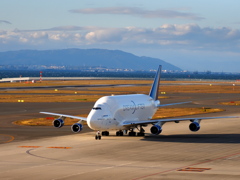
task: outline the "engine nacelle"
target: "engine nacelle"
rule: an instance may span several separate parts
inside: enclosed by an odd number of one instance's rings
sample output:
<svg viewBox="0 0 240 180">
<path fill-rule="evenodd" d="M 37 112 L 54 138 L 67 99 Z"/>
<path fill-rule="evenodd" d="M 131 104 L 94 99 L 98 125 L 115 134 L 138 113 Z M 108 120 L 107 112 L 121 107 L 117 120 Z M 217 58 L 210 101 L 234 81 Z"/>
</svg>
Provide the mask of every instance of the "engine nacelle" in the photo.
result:
<svg viewBox="0 0 240 180">
<path fill-rule="evenodd" d="M 189 126 L 189 129 L 194 132 L 198 131 L 200 128 L 200 124 L 196 122 L 192 122 Z"/>
<path fill-rule="evenodd" d="M 152 134 L 157 135 L 161 133 L 162 131 L 162 129 L 159 125 L 155 125 L 151 127 L 150 130 Z"/>
<path fill-rule="evenodd" d="M 55 119 L 53 122 L 53 126 L 57 128 L 60 128 L 64 125 L 64 121 L 61 119 Z"/>
<path fill-rule="evenodd" d="M 78 123 L 76 123 L 71 126 L 71 130 L 76 133 L 80 132 L 83 128 L 82 124 Z"/>
</svg>

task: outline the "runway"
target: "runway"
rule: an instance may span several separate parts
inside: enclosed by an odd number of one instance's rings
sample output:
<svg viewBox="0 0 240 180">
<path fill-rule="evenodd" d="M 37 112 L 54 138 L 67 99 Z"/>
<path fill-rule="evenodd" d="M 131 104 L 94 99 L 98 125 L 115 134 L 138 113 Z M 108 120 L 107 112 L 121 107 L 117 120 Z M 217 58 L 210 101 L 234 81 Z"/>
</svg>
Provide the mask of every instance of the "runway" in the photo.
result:
<svg viewBox="0 0 240 180">
<path fill-rule="evenodd" d="M 100 140 L 94 140 L 94 132 L 85 127 L 82 133 L 76 134 L 71 133 L 69 125 L 60 129 L 56 129 L 52 127 L 33 127 L 17 126 L 10 123 L 14 120 L 27 119 L 34 117 L 43 117 L 38 111 L 47 111 L 59 113 L 76 115 L 80 112 L 87 113 L 91 108 L 94 103 L 1 103 L 0 138 L 0 175 L 1 179 L 54 179 L 58 180 L 71 179 L 118 179 L 135 180 L 139 179 L 143 180 L 156 179 L 227 179 L 240 179 L 240 119 L 235 118 L 227 119 L 206 120 L 201 122 L 201 129 L 197 132 L 191 132 L 188 128 L 189 122 L 173 123 L 166 123 L 163 127 L 162 135 L 154 136 L 149 133 L 149 126 L 145 129 L 147 133 L 145 137 L 132 137 L 126 136 L 120 137 L 116 137 L 114 132 L 110 132 L 110 136 L 104 137 Z M 188 104 L 178 105 L 178 107 L 214 107 L 227 109 L 224 112 L 201 115 L 195 115 L 195 117 L 210 116 L 234 116 L 239 115 L 239 106 L 224 106 L 216 103 L 228 100 L 230 101 L 238 99 L 238 94 L 180 94 L 172 94 L 170 99 L 162 100 L 162 103 L 168 103 L 193 100 L 193 104 Z"/>
</svg>

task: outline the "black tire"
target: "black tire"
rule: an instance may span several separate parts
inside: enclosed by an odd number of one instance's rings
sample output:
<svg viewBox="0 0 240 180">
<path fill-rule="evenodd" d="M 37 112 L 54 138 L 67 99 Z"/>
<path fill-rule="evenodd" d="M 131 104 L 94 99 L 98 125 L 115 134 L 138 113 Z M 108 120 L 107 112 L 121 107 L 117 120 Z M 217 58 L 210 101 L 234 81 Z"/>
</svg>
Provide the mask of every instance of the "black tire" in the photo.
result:
<svg viewBox="0 0 240 180">
<path fill-rule="evenodd" d="M 141 132 L 139 132 L 138 131 L 137 136 L 145 136 L 145 133 Z"/>
<path fill-rule="evenodd" d="M 98 138 L 97 134 L 95 137 L 96 141 Z"/>
<path fill-rule="evenodd" d="M 103 131 L 102 134 L 102 136 L 109 136 L 109 132 L 107 131 Z"/>
<path fill-rule="evenodd" d="M 98 136 L 98 139 L 101 140 L 101 136 Z"/>
<path fill-rule="evenodd" d="M 130 132 L 129 131 L 129 136 L 136 136 L 136 132 L 132 132 L 134 131 Z"/>
</svg>

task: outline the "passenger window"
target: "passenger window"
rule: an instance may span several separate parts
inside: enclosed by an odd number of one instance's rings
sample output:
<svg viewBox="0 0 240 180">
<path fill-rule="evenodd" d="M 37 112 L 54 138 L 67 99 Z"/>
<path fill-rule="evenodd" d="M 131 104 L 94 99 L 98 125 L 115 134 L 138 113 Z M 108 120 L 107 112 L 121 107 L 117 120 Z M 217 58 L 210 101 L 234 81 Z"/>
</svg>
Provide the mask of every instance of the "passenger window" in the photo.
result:
<svg viewBox="0 0 240 180">
<path fill-rule="evenodd" d="M 101 110 L 101 107 L 93 107 L 93 110 Z"/>
</svg>

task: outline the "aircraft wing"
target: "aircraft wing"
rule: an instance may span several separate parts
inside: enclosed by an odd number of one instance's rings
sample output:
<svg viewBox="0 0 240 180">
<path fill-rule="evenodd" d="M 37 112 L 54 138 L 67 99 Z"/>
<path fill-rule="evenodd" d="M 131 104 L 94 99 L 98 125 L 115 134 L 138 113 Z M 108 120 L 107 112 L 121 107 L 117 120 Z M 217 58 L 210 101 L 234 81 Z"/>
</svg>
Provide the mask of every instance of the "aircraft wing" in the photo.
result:
<svg viewBox="0 0 240 180">
<path fill-rule="evenodd" d="M 189 120 L 190 121 L 199 120 L 212 119 L 229 118 L 239 118 L 239 116 L 221 116 L 219 117 L 201 117 L 197 118 L 199 117 L 193 118 L 184 118 L 168 119 L 157 119 L 142 121 L 124 121 L 122 125 L 125 126 L 132 126 L 141 125 L 156 124 L 161 122 L 163 123 L 170 122 L 174 122 L 185 121 Z"/>
<path fill-rule="evenodd" d="M 86 121 L 88 119 L 86 117 L 82 117 L 69 115 L 55 113 L 47 112 L 41 112 L 39 113 L 45 114 L 52 115 L 56 116 L 65 117 L 76 119 L 82 120 Z"/>
</svg>

